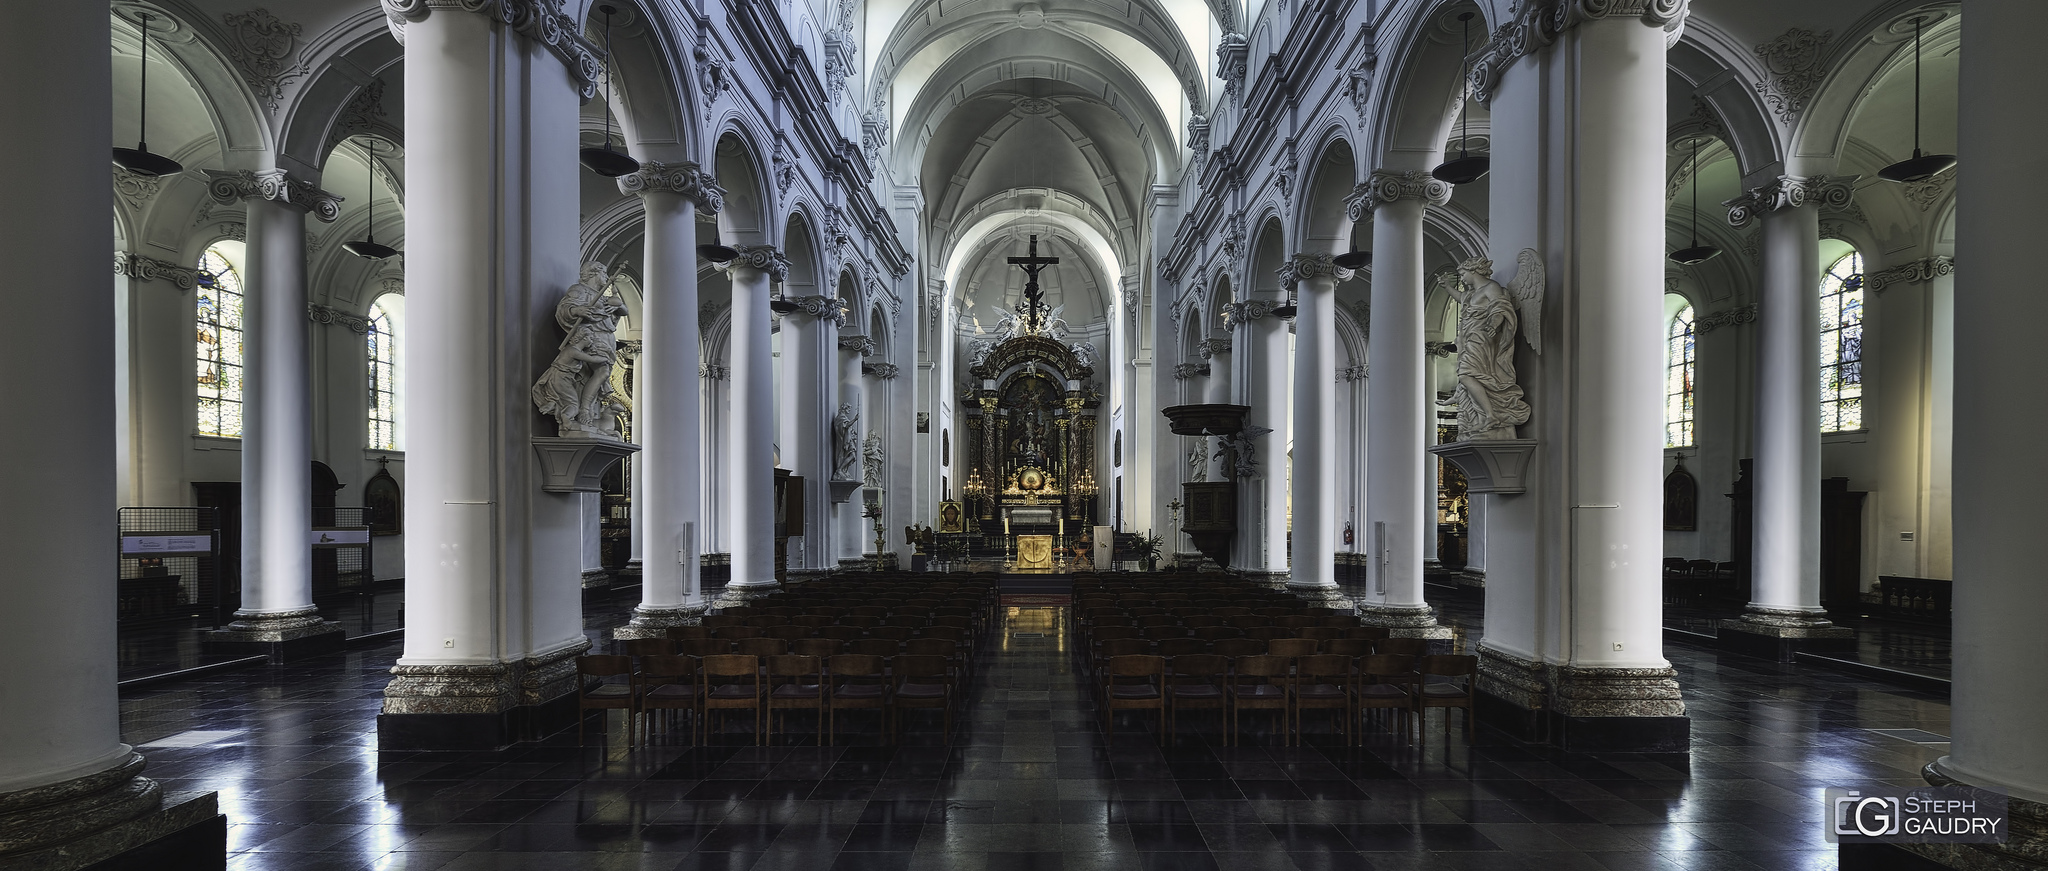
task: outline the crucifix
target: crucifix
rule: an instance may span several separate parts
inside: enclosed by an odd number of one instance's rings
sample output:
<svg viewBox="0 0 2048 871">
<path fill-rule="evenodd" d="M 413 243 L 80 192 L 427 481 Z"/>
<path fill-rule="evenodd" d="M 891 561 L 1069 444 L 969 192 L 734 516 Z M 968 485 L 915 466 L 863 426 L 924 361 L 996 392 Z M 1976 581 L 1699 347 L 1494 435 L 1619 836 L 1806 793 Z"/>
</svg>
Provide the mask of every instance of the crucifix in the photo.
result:
<svg viewBox="0 0 2048 871">
<path fill-rule="evenodd" d="M 1043 320 L 1046 310 L 1043 300 L 1043 293 L 1038 284 L 1038 275 L 1046 266 L 1059 264 L 1059 257 L 1038 257 L 1036 250 L 1036 234 L 1029 236 L 1029 249 L 1026 257 L 1008 257 L 1008 264 L 1019 266 L 1027 274 L 1027 282 L 1023 291 L 1024 303 L 1020 308 L 1027 330 L 1034 333 L 1043 328 Z"/>
</svg>

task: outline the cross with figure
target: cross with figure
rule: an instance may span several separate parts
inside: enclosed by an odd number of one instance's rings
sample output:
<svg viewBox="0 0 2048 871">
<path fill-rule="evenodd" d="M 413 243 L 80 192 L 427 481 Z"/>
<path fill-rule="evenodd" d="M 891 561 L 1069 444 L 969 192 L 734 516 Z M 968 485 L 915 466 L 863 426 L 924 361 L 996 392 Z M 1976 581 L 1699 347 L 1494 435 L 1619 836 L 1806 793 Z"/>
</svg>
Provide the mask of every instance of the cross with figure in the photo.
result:
<svg viewBox="0 0 2048 871">
<path fill-rule="evenodd" d="M 1059 264 L 1059 257 L 1038 257 L 1036 249 L 1036 234 L 1029 236 L 1029 245 L 1027 257 L 1008 257 L 1008 264 L 1019 266 L 1027 274 L 1027 282 L 1023 291 L 1024 303 L 1020 308 L 1027 330 L 1034 333 L 1042 329 L 1046 308 L 1043 301 L 1043 293 L 1038 282 L 1038 274 L 1047 266 Z"/>
</svg>

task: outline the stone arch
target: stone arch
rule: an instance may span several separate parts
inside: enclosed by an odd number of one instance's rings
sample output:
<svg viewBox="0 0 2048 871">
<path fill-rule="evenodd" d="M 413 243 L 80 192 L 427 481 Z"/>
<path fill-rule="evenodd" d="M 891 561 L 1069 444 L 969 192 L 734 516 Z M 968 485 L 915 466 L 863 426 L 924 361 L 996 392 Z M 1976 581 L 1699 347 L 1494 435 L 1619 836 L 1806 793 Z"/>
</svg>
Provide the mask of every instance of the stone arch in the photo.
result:
<svg viewBox="0 0 2048 871">
<path fill-rule="evenodd" d="M 1467 90 L 1459 74 L 1464 59 L 1460 56 L 1460 24 L 1455 17 L 1462 12 L 1476 12 L 1471 29 L 1482 37 L 1491 30 L 1486 23 L 1486 8 L 1469 0 L 1435 0 L 1415 6 L 1411 16 L 1383 25 L 1383 29 L 1406 37 L 1379 61 L 1380 68 L 1393 70 L 1377 88 L 1378 123 L 1370 133 L 1369 147 L 1363 149 L 1372 159 L 1360 161 L 1375 169 L 1425 172 L 1441 161 L 1445 143 Z"/>
<path fill-rule="evenodd" d="M 724 191 L 724 206 L 717 217 L 719 235 L 728 245 L 769 245 L 777 239 L 767 222 L 773 202 L 769 187 L 769 175 L 764 172 L 756 139 L 742 118 L 730 117 L 726 121 L 717 140 L 713 174 Z"/>
<path fill-rule="evenodd" d="M 279 167 L 302 166 L 321 173 L 338 143 L 352 135 L 373 132 L 403 147 L 403 117 L 391 118 L 383 109 L 381 96 L 402 97 L 404 49 L 392 35 L 382 8 L 369 8 L 354 14 L 312 41 L 319 50 L 306 60 L 314 76 L 294 93 L 280 110 Z"/>
<path fill-rule="evenodd" d="M 1796 118 L 1786 154 L 1786 173 L 1797 175 L 1817 175 L 1844 172 L 1838 165 L 1857 115 L 1892 71 L 1911 64 L 1912 17 L 1929 16 L 1923 32 L 1923 62 L 1930 63 L 1957 48 L 1960 42 L 1960 13 L 1952 3 L 1917 0 L 1894 0 L 1872 10 L 1835 38 L 1825 52 L 1832 60 L 1825 75 Z M 1952 129 L 1946 137 L 1936 136 L 1936 142 L 1953 141 Z M 1909 156 L 1905 153 L 1889 156 L 1892 161 Z"/>
<path fill-rule="evenodd" d="M 1358 170 L 1349 139 L 1345 137 L 1343 129 L 1333 126 L 1315 151 L 1313 160 L 1303 168 L 1307 179 L 1298 198 L 1300 211 L 1295 220 L 1300 236 L 1291 247 L 1298 252 L 1345 253 L 1356 232 L 1347 211 L 1347 202 L 1358 180 Z"/>
</svg>

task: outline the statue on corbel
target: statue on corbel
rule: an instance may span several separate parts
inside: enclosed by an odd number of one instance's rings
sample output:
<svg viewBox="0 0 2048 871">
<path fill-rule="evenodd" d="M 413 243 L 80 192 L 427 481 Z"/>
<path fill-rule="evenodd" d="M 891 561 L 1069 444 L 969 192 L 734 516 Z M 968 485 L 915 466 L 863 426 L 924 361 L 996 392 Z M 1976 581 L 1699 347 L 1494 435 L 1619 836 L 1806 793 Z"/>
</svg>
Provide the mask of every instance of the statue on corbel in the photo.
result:
<svg viewBox="0 0 2048 871">
<path fill-rule="evenodd" d="M 607 269 L 601 263 L 586 263 L 579 282 L 571 286 L 558 303 L 554 317 L 565 335 L 549 368 L 532 387 L 531 398 L 540 412 L 555 419 L 559 437 L 622 441 L 618 418 L 628 407 L 613 391 L 611 373 L 617 354 L 616 326 L 625 306 L 610 285 Z"/>
<path fill-rule="evenodd" d="M 1517 379 L 1514 363 L 1514 338 L 1520 329 L 1532 349 L 1540 353 L 1541 308 L 1545 290 L 1545 267 L 1535 249 L 1521 250 L 1515 275 L 1505 287 L 1494 279 L 1491 259 L 1472 258 L 1459 265 L 1455 277 L 1445 276 L 1440 285 L 1461 304 L 1457 335 L 1457 385 L 1450 401 L 1457 406 L 1461 441 L 1514 440 L 1516 427 L 1528 421 L 1531 412 Z"/>
</svg>

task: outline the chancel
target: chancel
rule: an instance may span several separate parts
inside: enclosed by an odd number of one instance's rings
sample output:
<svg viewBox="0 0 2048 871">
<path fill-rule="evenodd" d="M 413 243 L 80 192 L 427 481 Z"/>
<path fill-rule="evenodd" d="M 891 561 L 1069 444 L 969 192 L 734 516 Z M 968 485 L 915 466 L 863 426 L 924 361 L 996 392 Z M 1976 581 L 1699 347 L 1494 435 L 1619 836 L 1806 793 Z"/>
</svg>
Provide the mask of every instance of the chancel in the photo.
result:
<svg viewBox="0 0 2048 871">
<path fill-rule="evenodd" d="M 10 4 L 0 36 L 0 249 L 23 324 L 0 348 L 12 414 L 0 431 L 8 554 L 0 579 L 0 869 L 773 869 L 1426 868 L 2031 869 L 2048 862 L 2048 595 L 2035 542 L 2048 527 L 2037 334 L 2048 84 L 2034 60 L 2048 5 L 2024 0 L 1214 0 L 710 3 L 703 0 L 113 0 Z M 1881 818 L 1892 809 L 1998 816 L 1998 826 Z"/>
</svg>

